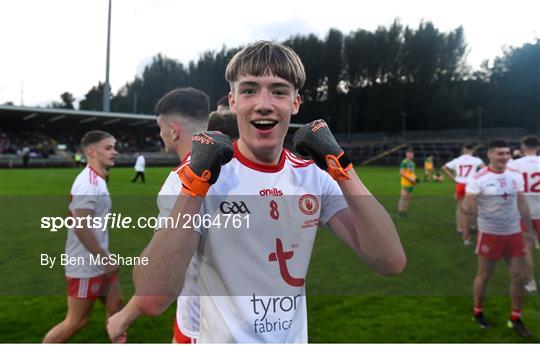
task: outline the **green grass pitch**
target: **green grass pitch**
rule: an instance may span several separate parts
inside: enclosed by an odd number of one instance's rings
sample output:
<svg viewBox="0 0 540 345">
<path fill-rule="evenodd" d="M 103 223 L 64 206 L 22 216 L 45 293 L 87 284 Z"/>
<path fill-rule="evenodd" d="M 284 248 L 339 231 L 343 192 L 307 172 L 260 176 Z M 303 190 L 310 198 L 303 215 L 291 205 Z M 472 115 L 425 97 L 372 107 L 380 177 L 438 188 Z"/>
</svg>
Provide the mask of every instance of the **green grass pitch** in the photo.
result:
<svg viewBox="0 0 540 345">
<path fill-rule="evenodd" d="M 400 220 L 395 216 L 399 184 L 397 168 L 366 167 L 357 169 L 362 179 L 393 216 L 408 258 L 406 271 L 399 277 L 380 277 L 368 269 L 327 230 L 321 230 L 317 237 L 307 280 L 309 333 L 309 342 L 441 342 L 445 343 L 464 342 L 512 343 L 525 341 L 504 326 L 509 313 L 508 280 L 505 264 L 501 261 L 488 288 L 489 294 L 484 310 L 494 328 L 486 331 L 479 328 L 471 321 L 471 288 L 477 262 L 471 246 L 465 247 L 455 231 L 453 189 L 451 182 L 420 184 L 412 196 L 409 219 Z M 63 319 L 66 309 L 65 286 L 62 267 L 48 269 L 40 266 L 39 253 L 57 254 L 63 252 L 66 231 L 50 232 L 40 229 L 40 217 L 45 216 L 67 216 L 67 194 L 79 169 L 60 169 L 0 170 L 0 342 L 40 342 L 47 330 Z M 116 168 L 111 171 L 109 188 L 113 201 L 113 212 L 128 215 L 157 216 L 156 196 L 162 183 L 170 170 L 166 168 L 147 168 L 147 184 L 129 183 L 134 173 L 131 168 Z M 142 317 L 133 324 L 129 331 L 129 342 L 171 342 L 175 305 L 163 315 L 156 318 Z M 110 249 L 126 255 L 138 255 L 151 237 L 151 231 L 120 231 L 110 233 Z M 71 342 L 108 342 L 103 308 L 98 301 L 94 307 L 89 323 Z M 535 334 L 540 335 L 540 299 L 536 296 L 527 296 L 523 311 L 525 322 Z M 130 268 L 121 270 L 121 283 L 125 298 L 129 298 L 133 292 Z M 540 252 L 536 251 L 536 275 L 540 278 Z M 538 342 L 538 337 L 527 341 Z"/>
</svg>

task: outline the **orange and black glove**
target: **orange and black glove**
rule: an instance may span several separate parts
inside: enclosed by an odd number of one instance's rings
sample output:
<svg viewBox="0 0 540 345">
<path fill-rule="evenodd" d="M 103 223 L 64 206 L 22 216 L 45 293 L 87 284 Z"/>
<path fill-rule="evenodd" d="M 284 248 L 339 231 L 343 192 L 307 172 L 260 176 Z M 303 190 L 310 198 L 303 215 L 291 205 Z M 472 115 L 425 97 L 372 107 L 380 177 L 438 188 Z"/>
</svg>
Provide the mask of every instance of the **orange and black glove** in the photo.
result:
<svg viewBox="0 0 540 345">
<path fill-rule="evenodd" d="M 229 162 L 233 156 L 233 148 L 229 136 L 216 131 L 205 131 L 194 133 L 192 139 L 192 150 L 189 164 L 184 165 L 178 173 L 183 185 L 182 192 L 187 195 L 204 197 L 207 193 L 210 186 L 216 182 L 219 176 L 221 170 L 221 166 Z"/>
<path fill-rule="evenodd" d="M 342 148 L 338 144 L 325 121 L 321 119 L 312 122 L 304 126 L 296 131 L 293 138 L 294 148 L 299 154 L 305 158 L 310 158 L 316 163 L 318 167 L 328 172 L 334 180 L 339 181 L 346 180 L 350 178 L 347 172 L 352 168 L 352 164 Z"/>
</svg>

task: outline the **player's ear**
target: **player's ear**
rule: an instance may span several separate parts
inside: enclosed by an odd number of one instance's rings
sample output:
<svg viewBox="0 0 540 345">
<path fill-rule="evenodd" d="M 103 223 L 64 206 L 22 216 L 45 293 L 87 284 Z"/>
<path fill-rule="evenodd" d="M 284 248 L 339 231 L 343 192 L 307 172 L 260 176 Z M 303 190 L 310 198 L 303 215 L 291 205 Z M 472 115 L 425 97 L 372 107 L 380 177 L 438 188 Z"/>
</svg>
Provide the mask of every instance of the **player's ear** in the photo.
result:
<svg viewBox="0 0 540 345">
<path fill-rule="evenodd" d="M 235 98 L 233 93 L 233 89 L 231 87 L 231 91 L 228 94 L 229 105 L 232 112 L 236 112 L 236 107 Z"/>
<path fill-rule="evenodd" d="M 293 101 L 293 110 L 292 115 L 294 115 L 298 114 L 300 107 L 300 106 L 302 102 L 301 96 L 296 91 L 296 95 Z"/>
<path fill-rule="evenodd" d="M 181 125 L 179 124 L 175 121 L 170 121 L 169 124 L 172 135 L 173 136 L 171 136 L 173 140 L 178 140 L 181 136 Z"/>
<path fill-rule="evenodd" d="M 94 144 L 90 144 L 83 150 L 86 156 L 89 157 L 94 157 L 96 152 Z"/>
</svg>

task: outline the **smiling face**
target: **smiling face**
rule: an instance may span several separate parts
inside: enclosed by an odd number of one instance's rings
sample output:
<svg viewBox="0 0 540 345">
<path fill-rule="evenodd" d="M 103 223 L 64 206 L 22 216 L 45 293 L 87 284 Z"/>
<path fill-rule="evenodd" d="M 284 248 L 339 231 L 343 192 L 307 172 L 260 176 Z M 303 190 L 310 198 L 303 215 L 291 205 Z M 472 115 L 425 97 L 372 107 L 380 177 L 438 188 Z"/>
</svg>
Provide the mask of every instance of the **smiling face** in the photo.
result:
<svg viewBox="0 0 540 345">
<path fill-rule="evenodd" d="M 490 167 L 495 170 L 499 171 L 505 169 L 507 163 L 511 157 L 510 152 L 510 147 L 495 147 L 488 150 L 487 155 L 490 163 Z"/>
<path fill-rule="evenodd" d="M 265 164 L 275 164 L 279 159 L 290 122 L 291 116 L 298 113 L 301 101 L 297 91 L 292 83 L 282 78 L 271 74 L 261 76 L 243 75 L 233 83 L 229 98 L 232 111 L 237 113 L 239 134 L 238 148 L 245 156 L 257 162 Z"/>
</svg>

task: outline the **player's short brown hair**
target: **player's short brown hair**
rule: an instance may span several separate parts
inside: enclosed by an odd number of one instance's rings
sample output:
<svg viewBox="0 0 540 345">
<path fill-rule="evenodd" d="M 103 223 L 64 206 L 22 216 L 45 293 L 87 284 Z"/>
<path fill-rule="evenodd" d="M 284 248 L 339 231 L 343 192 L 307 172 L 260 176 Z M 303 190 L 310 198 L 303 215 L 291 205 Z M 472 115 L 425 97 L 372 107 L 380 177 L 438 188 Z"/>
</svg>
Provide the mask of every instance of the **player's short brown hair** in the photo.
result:
<svg viewBox="0 0 540 345">
<path fill-rule="evenodd" d="M 247 46 L 234 55 L 227 66 L 225 74 L 225 78 L 231 85 L 241 77 L 245 75 L 262 76 L 272 74 L 284 79 L 293 84 L 296 90 L 301 89 L 304 85 L 306 77 L 304 67 L 298 55 L 290 48 L 281 44 L 268 41 L 258 41 Z"/>
<path fill-rule="evenodd" d="M 487 144 L 487 149 L 490 150 L 497 148 L 509 148 L 509 144 L 503 139 L 499 138 L 496 138 L 489 140 Z"/>
<path fill-rule="evenodd" d="M 231 140 L 235 140 L 239 138 L 239 134 L 236 114 L 232 112 L 212 112 L 209 117 L 208 125 L 207 130 L 212 131 L 219 131 L 229 136 Z"/>
<path fill-rule="evenodd" d="M 180 116 L 200 122 L 207 120 L 210 111 L 208 95 L 204 92 L 195 88 L 188 87 L 186 88 L 177 88 L 165 94 L 157 103 L 154 110 L 156 116 L 170 116 L 175 115 Z"/>
<path fill-rule="evenodd" d="M 108 138 L 114 138 L 114 136 L 107 132 L 99 130 L 93 130 L 88 132 L 82 137 L 81 142 L 81 146 L 83 150 L 90 145 L 94 144 L 101 141 L 102 140 Z"/>
<path fill-rule="evenodd" d="M 472 143 L 467 143 L 463 146 L 463 150 L 464 149 L 468 151 L 474 151 L 475 147 L 476 146 Z"/>
<path fill-rule="evenodd" d="M 537 149 L 539 146 L 540 148 L 540 141 L 538 137 L 531 135 L 530 135 L 523 137 L 521 140 L 521 145 L 529 149 Z"/>
</svg>

